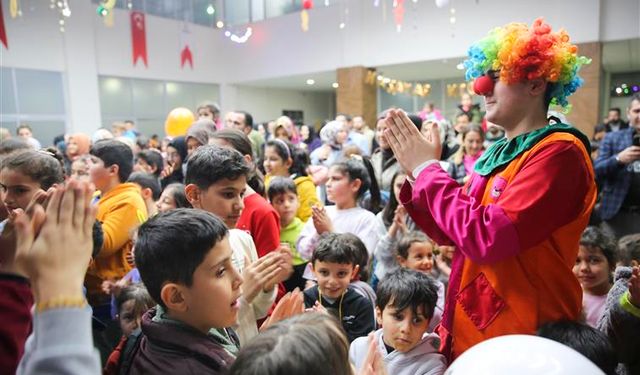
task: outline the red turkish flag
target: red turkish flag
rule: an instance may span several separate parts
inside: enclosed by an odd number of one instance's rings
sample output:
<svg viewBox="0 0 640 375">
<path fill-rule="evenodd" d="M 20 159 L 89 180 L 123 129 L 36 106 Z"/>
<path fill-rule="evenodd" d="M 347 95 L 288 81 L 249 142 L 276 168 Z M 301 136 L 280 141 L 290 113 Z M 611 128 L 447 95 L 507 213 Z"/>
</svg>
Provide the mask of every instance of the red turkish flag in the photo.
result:
<svg viewBox="0 0 640 375">
<path fill-rule="evenodd" d="M 131 24 L 132 46 L 133 58 L 133 62 L 134 66 L 136 65 L 138 58 L 142 59 L 146 67 L 148 66 L 147 60 L 146 41 L 145 20 L 145 16 L 143 12 L 132 11 L 130 15 Z"/>
<path fill-rule="evenodd" d="M 7 50 L 8 48 L 8 43 L 5 29 L 4 20 L 2 9 L 2 3 L 0 0 L 0 40 Z"/>
<path fill-rule="evenodd" d="M 181 68 L 185 69 L 184 68 L 185 64 L 188 62 L 192 70 L 193 68 L 193 54 L 191 45 L 193 44 L 191 38 L 191 34 L 187 30 L 183 30 L 181 34 L 180 42 L 181 48 L 180 56 Z"/>
</svg>

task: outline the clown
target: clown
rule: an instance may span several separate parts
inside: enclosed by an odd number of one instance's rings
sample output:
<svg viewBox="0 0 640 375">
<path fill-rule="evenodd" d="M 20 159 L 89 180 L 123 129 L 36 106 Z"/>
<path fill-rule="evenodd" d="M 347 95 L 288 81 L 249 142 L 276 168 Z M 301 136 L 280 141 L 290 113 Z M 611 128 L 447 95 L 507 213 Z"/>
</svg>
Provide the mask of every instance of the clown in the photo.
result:
<svg viewBox="0 0 640 375">
<path fill-rule="evenodd" d="M 582 289 L 572 273 L 577 254 L 580 235 L 586 226 L 596 198 L 594 175 L 590 160 L 588 139 L 577 130 L 554 119 L 551 125 L 547 113 L 550 104 L 568 107 L 567 98 L 583 83 L 577 74 L 581 66 L 590 61 L 577 55 L 577 47 L 571 44 L 565 31 L 552 32 L 551 27 L 538 18 L 531 27 L 516 22 L 495 29 L 469 49 L 469 58 L 465 63 L 468 79 L 475 79 L 476 92 L 485 97 L 487 120 L 505 128 L 505 138 L 492 145 L 477 162 L 470 180 L 461 188 L 437 163 L 442 151 L 436 124 L 426 136 L 418 132 L 403 112 L 391 110 L 386 120 L 388 125 L 385 135 L 399 162 L 411 175 L 401 190 L 400 200 L 416 223 L 439 245 L 456 245 L 444 317 L 439 330 L 442 340 L 441 350 L 451 361 L 472 346 L 491 337 L 509 334 L 532 334 L 545 322 L 563 319 L 575 320 L 580 317 Z"/>
</svg>

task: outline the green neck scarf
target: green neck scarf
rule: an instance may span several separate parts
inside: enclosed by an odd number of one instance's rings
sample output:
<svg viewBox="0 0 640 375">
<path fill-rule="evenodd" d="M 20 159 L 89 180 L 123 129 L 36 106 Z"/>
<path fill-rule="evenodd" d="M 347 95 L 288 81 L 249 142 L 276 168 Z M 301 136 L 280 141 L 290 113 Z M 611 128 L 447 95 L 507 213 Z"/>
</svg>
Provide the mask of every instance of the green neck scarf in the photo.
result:
<svg viewBox="0 0 640 375">
<path fill-rule="evenodd" d="M 561 123 L 550 124 L 544 127 L 518 136 L 510 140 L 504 138 L 498 141 L 489 147 L 476 162 L 475 167 L 475 172 L 483 176 L 487 176 L 491 174 L 496 170 L 508 164 L 522 153 L 530 149 L 541 140 L 552 133 L 561 132 L 569 133 L 577 137 L 584 145 L 588 153 L 590 153 L 590 143 L 588 138 L 581 132 L 577 129 L 569 125 Z"/>
</svg>

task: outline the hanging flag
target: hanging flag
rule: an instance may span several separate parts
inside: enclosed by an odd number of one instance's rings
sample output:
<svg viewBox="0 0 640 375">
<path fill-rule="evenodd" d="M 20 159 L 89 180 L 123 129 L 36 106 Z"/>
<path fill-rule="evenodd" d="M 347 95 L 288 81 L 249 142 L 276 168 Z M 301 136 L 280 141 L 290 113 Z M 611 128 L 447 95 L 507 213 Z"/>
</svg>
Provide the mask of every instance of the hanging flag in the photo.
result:
<svg viewBox="0 0 640 375">
<path fill-rule="evenodd" d="M 394 0 L 393 5 L 394 9 L 393 9 L 395 24 L 396 22 L 396 28 L 399 33 L 402 29 L 402 25 L 404 20 L 404 0 Z"/>
<path fill-rule="evenodd" d="M 0 0 L 0 40 L 7 50 L 8 48 L 8 43 L 5 29 L 4 20 L 2 9 L 2 3 Z"/>
<path fill-rule="evenodd" d="M 181 33 L 180 58 L 181 68 L 185 69 L 184 68 L 186 62 L 190 63 L 189 64 L 192 70 L 193 68 L 193 57 L 191 37 L 191 33 L 185 28 Z"/>
<path fill-rule="evenodd" d="M 145 19 L 145 15 L 141 12 L 134 11 L 130 13 L 131 26 L 132 44 L 133 60 L 134 67 L 140 57 L 146 66 L 144 67 L 148 67 L 147 57 L 146 42 Z"/>
</svg>

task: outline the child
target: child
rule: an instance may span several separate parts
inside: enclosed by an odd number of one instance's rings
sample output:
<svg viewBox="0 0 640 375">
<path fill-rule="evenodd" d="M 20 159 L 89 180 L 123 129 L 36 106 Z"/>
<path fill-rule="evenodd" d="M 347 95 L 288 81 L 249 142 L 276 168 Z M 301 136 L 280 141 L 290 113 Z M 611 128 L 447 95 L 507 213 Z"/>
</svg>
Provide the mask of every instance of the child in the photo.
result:
<svg viewBox="0 0 640 375">
<path fill-rule="evenodd" d="M 297 286 L 300 290 L 304 289 L 306 281 L 303 277 L 303 274 L 308 262 L 296 251 L 296 242 L 304 224 L 296 215 L 299 205 L 296 186 L 294 182 L 291 178 L 279 177 L 272 178 L 267 191 L 269 200 L 274 208 L 278 213 L 280 217 L 280 241 L 287 244 L 292 254 L 293 273 L 289 279 L 284 281 L 284 286 L 287 291 L 293 291 Z"/>
<path fill-rule="evenodd" d="M 372 305 L 375 306 L 376 302 L 376 294 L 372 287 L 368 284 L 370 277 L 370 269 L 371 269 L 367 250 L 362 240 L 353 234 L 349 233 L 344 233 L 339 235 L 341 236 L 343 241 L 350 246 L 355 253 L 356 257 L 356 263 L 359 267 L 359 273 L 351 280 L 350 287 L 360 294 L 368 298 Z"/>
<path fill-rule="evenodd" d="M 125 357 L 131 355 L 129 374 L 190 373 L 223 374 L 233 361 L 216 335 L 211 333 L 212 329 L 222 329 L 236 324 L 240 303 L 242 278 L 233 265 L 227 229 L 222 220 L 202 210 L 186 209 L 177 209 L 156 215 L 139 227 L 136 247 L 135 260 L 144 284 L 158 305 L 145 313 L 141 323 L 142 335 L 136 349 L 131 353 L 125 353 Z"/>
<path fill-rule="evenodd" d="M 156 207 L 158 212 L 165 212 L 172 209 L 179 208 L 190 208 L 192 207 L 187 198 L 185 192 L 185 186 L 180 183 L 174 183 L 167 186 L 163 191 L 160 197 L 156 203 Z"/>
<path fill-rule="evenodd" d="M 299 149 L 294 149 L 289 143 L 278 138 L 274 138 L 266 143 L 263 165 L 266 173 L 265 180 L 265 186 L 268 188 L 271 178 L 275 176 L 291 177 L 295 183 L 298 198 L 300 202 L 296 215 L 302 222 L 306 222 L 311 216 L 312 212 L 311 207 L 319 203 L 316 191 L 316 187 L 312 180 L 307 173 L 307 168 L 309 164 L 309 159 L 305 150 Z"/>
<path fill-rule="evenodd" d="M 241 350 L 239 355 L 228 373 L 235 375 L 280 374 L 333 375 L 354 375 L 349 362 L 348 351 L 349 345 L 338 321 L 334 318 L 325 314 L 314 312 L 310 312 L 279 322 L 262 333 L 246 347 Z"/>
<path fill-rule="evenodd" d="M 397 241 L 409 232 L 415 229 L 415 224 L 399 201 L 400 190 L 406 179 L 406 173 L 402 171 L 398 171 L 392 176 L 391 183 L 391 192 L 389 201 L 385 206 L 383 210 L 376 215 L 376 221 L 378 233 L 380 240 L 377 244 L 374 252 L 376 262 L 374 270 L 376 281 L 382 279 L 387 273 L 395 270 L 398 266 L 397 260 L 393 250 L 396 247 Z"/>
<path fill-rule="evenodd" d="M 369 211 L 358 206 L 358 200 L 364 196 L 373 182 L 374 177 L 370 175 L 362 160 L 350 159 L 344 162 L 334 164 L 329 171 L 329 179 L 326 184 L 328 199 L 336 205 L 324 207 L 314 206 L 312 210 L 312 219 L 305 224 L 297 243 L 297 250 L 306 260 L 311 258 L 320 235 L 327 232 L 344 233 L 352 233 L 359 237 L 364 243 L 367 249 L 369 257 L 372 255 L 379 237 L 375 223 L 375 215 Z"/>
<path fill-rule="evenodd" d="M 318 243 L 312 257 L 311 262 L 313 273 L 317 280 L 317 285 L 304 291 L 305 308 L 311 308 L 316 307 L 321 310 L 327 309 L 340 320 L 350 342 L 361 336 L 365 336 L 375 328 L 375 322 L 373 314 L 373 306 L 369 300 L 349 287 L 350 282 L 358 275 L 359 267 L 353 248 L 340 235 L 333 233 L 323 234 Z"/>
<path fill-rule="evenodd" d="M 140 283 L 127 286 L 121 290 L 116 298 L 117 315 L 122 333 L 122 337 L 119 343 L 109 357 L 104 370 L 104 374 L 117 374 L 121 354 L 130 335 L 140 329 L 142 317 L 147 311 L 156 305 L 143 284 Z"/>
<path fill-rule="evenodd" d="M 437 350 L 439 343 L 439 337 L 435 334 L 426 332 L 433 314 L 437 297 L 437 288 L 432 279 L 424 274 L 411 270 L 399 269 L 389 274 L 379 283 L 377 293 L 376 320 L 383 327 L 374 333 L 378 350 L 382 353 L 388 374 L 405 374 L 409 375 L 418 374 L 443 374 L 446 368 L 446 360 Z M 361 336 L 351 344 L 349 355 L 351 361 L 357 369 L 361 369 L 367 348 L 367 339 Z"/>
<path fill-rule="evenodd" d="M 401 239 L 396 247 L 397 261 L 400 267 L 415 270 L 431 277 L 434 264 L 434 244 L 423 232 L 415 231 L 410 233 Z M 437 293 L 438 297 L 434 312 L 429 327 L 428 332 L 432 332 L 441 321 L 444 308 L 445 299 L 444 286 L 440 281 L 431 280 L 437 287 Z"/>
<path fill-rule="evenodd" d="M 619 245 L 624 263 L 615 270 L 615 282 L 608 294 L 604 312 L 596 327 L 601 330 L 608 336 L 616 351 L 618 359 L 625 371 L 619 373 L 636 374 L 640 373 L 640 357 L 637 352 L 640 347 L 640 307 L 640 234 L 626 235 L 620 239 Z"/>
<path fill-rule="evenodd" d="M 144 172 L 149 173 L 153 175 L 158 179 L 159 179 L 163 170 L 164 163 L 163 158 L 161 153 L 152 149 L 144 150 L 140 152 L 136 155 L 136 159 L 135 164 L 133 168 L 134 172 Z"/>
<path fill-rule="evenodd" d="M 70 173 L 69 177 L 78 180 L 83 181 L 90 182 L 90 178 L 89 174 L 90 164 L 89 159 L 92 156 L 86 155 L 86 156 L 78 158 L 71 163 Z"/>
<path fill-rule="evenodd" d="M 519 22 L 496 28 L 469 49 L 469 59 L 465 61 L 468 80 L 477 79 L 474 85 L 477 94 L 485 96 L 487 120 L 505 128 L 505 138 L 493 144 L 477 161 L 467 187 L 462 187 L 445 172 L 438 162 L 441 156 L 442 146 L 437 126 L 432 126 L 427 136 L 420 133 L 402 110 L 389 110 L 384 134 L 403 170 L 411 171 L 412 181 L 404 184 L 400 195 L 402 204 L 421 229 L 439 245 L 455 245 L 458 251 L 453 260 L 445 317 L 441 326 L 442 352 L 450 359 L 454 359 L 479 342 L 505 334 L 532 334 L 542 322 L 561 319 L 578 320 L 581 308 L 581 291 L 571 270 L 580 236 L 587 224 L 597 196 L 593 167 L 590 161 L 588 138 L 571 126 L 552 122 L 547 113 L 550 104 L 567 107 L 568 97 L 583 83 L 577 72 L 589 59 L 579 55 L 564 29 L 555 33 L 542 19 L 536 19 L 531 27 Z"/>
<path fill-rule="evenodd" d="M 538 336 L 554 340 L 575 350 L 587 358 L 602 370 L 604 374 L 611 375 L 615 375 L 617 366 L 616 353 L 605 334 L 590 326 L 579 322 L 570 321 L 547 322 L 538 329 Z"/>
<path fill-rule="evenodd" d="M 154 216 L 157 212 L 156 200 L 159 200 L 161 193 L 161 187 L 158 179 L 152 175 L 144 172 L 134 172 L 129 177 L 127 181 L 135 184 L 139 186 L 141 190 L 141 195 L 145 203 L 147 210 L 147 217 Z"/>
<path fill-rule="evenodd" d="M 616 245 L 613 239 L 603 231 L 596 227 L 587 227 L 581 236 L 578 255 L 574 266 L 573 271 L 583 290 L 583 313 L 588 325 L 595 327 L 604 310 L 607 294 L 612 286 L 612 273 L 615 268 Z"/>
<path fill-rule="evenodd" d="M 233 149 L 207 145 L 194 150 L 187 170 L 185 191 L 187 198 L 194 208 L 209 212 L 221 218 L 230 230 L 229 239 L 233 252 L 232 260 L 235 267 L 245 278 L 238 330 L 241 344 L 245 344 L 258 334 L 256 323 L 257 319 L 265 317 L 275 299 L 277 284 L 289 277 L 291 269 L 290 253 L 275 251 L 259 259 L 255 245 L 250 235 L 236 228 L 237 222 L 244 208 L 244 194 L 246 190 L 249 167 L 242 155 Z"/>
<path fill-rule="evenodd" d="M 85 284 L 87 288 L 87 297 L 89 302 L 94 308 L 94 312 L 98 318 L 108 320 L 110 316 L 110 297 L 103 293 L 101 285 L 106 280 L 120 279 L 132 268 L 126 258 L 130 256 L 132 245 L 129 233 L 147 218 L 147 209 L 140 193 L 140 188 L 134 184 L 126 182 L 132 172 L 133 164 L 133 153 L 127 145 L 117 140 L 104 140 L 95 143 L 90 153 L 94 156 L 90 169 L 91 181 L 101 193 L 96 219 L 101 222 L 104 235 L 104 244 L 89 268 Z"/>
</svg>

